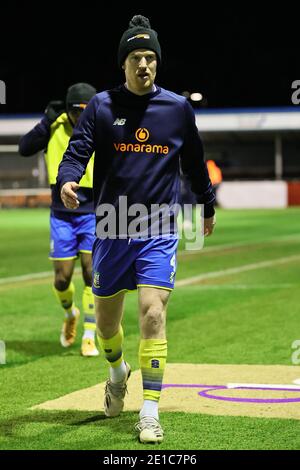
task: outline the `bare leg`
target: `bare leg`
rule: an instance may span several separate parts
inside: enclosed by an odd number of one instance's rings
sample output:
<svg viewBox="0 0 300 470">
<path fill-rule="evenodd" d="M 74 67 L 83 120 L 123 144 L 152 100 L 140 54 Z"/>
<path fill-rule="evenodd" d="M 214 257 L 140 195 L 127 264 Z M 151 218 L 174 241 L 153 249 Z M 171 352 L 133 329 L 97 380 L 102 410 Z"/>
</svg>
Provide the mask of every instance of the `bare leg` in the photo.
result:
<svg viewBox="0 0 300 470">
<path fill-rule="evenodd" d="M 73 259 L 71 260 L 54 260 L 53 264 L 54 266 L 54 272 L 55 276 L 54 283 L 54 287 L 59 291 L 66 291 L 69 286 L 70 285 L 74 269 L 75 264 L 75 260 Z"/>
<path fill-rule="evenodd" d="M 163 439 L 163 431 L 160 425 L 158 407 L 167 355 L 166 322 L 167 303 L 170 295 L 170 290 L 148 287 L 141 287 L 139 290 L 139 313 L 141 337 L 139 351 L 139 361 L 142 375 L 143 385 L 143 406 L 140 412 L 140 421 L 136 429 L 141 433 L 139 437 L 141 442 L 161 442 Z"/>
<path fill-rule="evenodd" d="M 100 298 L 95 296 L 95 307 L 96 317 L 97 331 L 100 337 L 107 339 L 113 337 L 118 331 L 121 324 L 123 313 L 124 299 L 125 295 L 123 291 L 115 296 L 110 298 Z"/>
</svg>

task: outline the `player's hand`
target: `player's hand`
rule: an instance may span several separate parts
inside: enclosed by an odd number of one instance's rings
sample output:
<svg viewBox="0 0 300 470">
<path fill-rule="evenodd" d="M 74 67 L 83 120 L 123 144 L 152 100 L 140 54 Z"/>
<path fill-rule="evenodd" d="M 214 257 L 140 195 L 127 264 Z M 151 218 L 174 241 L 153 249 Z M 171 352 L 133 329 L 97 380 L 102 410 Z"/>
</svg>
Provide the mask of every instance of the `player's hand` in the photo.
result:
<svg viewBox="0 0 300 470">
<path fill-rule="evenodd" d="M 61 191 L 61 198 L 65 207 L 68 209 L 76 209 L 78 208 L 80 203 L 79 202 L 76 192 L 79 188 L 79 184 L 75 182 L 67 182 L 62 186 Z"/>
<path fill-rule="evenodd" d="M 216 215 L 213 216 L 209 218 L 204 218 L 204 236 L 210 236 L 213 232 L 214 228 L 216 224 Z"/>
<path fill-rule="evenodd" d="M 65 106 L 63 101 L 55 100 L 57 101 L 50 101 L 47 106 L 45 110 L 45 114 L 51 123 L 55 121 L 59 115 L 63 113 L 64 112 L 64 108 Z"/>
</svg>

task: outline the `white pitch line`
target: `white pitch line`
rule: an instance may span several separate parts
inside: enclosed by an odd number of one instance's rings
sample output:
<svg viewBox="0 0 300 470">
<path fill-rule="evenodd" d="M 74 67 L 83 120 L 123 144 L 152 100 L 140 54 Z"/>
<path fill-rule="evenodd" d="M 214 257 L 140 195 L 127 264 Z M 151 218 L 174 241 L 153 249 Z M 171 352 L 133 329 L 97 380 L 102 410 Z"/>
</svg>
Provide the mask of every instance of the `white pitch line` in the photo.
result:
<svg viewBox="0 0 300 470">
<path fill-rule="evenodd" d="M 300 391 L 300 387 L 295 385 L 283 384 L 265 384 L 245 383 L 228 383 L 227 386 L 228 389 L 243 388 L 251 388 L 255 389 L 259 388 L 264 389 L 275 389 L 273 390 L 280 389 L 289 389 L 293 390 Z"/>
<path fill-rule="evenodd" d="M 297 284 L 287 283 L 281 283 L 273 284 L 275 283 L 271 284 L 267 284 L 265 285 L 259 284 L 220 284 L 208 285 L 204 284 L 200 286 L 196 286 L 196 287 L 201 289 L 202 290 L 241 290 L 258 289 L 262 290 L 271 289 L 275 289 L 290 288 L 295 286 Z"/>
<path fill-rule="evenodd" d="M 45 278 L 51 276 L 53 273 L 53 271 L 46 271 L 44 272 L 40 272 L 31 274 L 19 275 L 21 276 L 8 277 L 0 279 L 0 285 L 5 284 L 13 283 L 16 282 L 20 282 L 30 280 Z"/>
<path fill-rule="evenodd" d="M 208 253 L 218 251 L 225 249 L 229 249 L 237 247 L 237 248 L 246 246 L 265 245 L 269 243 L 278 243 L 282 241 L 289 241 L 293 242 L 296 241 L 300 241 L 300 235 L 294 234 L 290 235 L 286 235 L 275 237 L 271 237 L 265 240 L 261 241 L 254 241 L 256 242 L 251 241 L 239 242 L 225 244 L 217 245 L 206 247 L 200 250 L 192 250 L 190 251 L 186 250 L 179 253 L 185 257 L 188 255 L 194 256 L 200 253 Z"/>
<path fill-rule="evenodd" d="M 272 260 L 255 263 L 239 266 L 234 268 L 230 268 L 222 270 L 205 273 L 200 275 L 177 281 L 176 286 L 177 287 L 187 286 L 188 285 L 206 280 L 239 273 L 254 270 L 273 266 L 295 261 L 300 261 L 300 255 L 292 255 L 292 256 L 280 258 Z"/>
<path fill-rule="evenodd" d="M 47 278 L 53 275 L 53 271 L 47 271 L 43 272 L 40 272 L 31 274 L 27 274 L 13 277 L 8 277 L 1 279 L 0 280 L 0 285 L 3 285 L 17 282 L 28 281 L 38 279 Z M 76 273 L 80 271 L 80 268 L 75 268 L 74 272 Z"/>
<path fill-rule="evenodd" d="M 300 255 L 292 255 L 292 256 L 266 261 L 244 265 L 233 268 L 229 268 L 224 270 L 215 271 L 206 273 L 177 281 L 176 287 L 180 287 L 200 282 L 204 280 L 211 279 L 224 276 L 238 273 L 262 268 L 266 267 L 270 267 L 279 264 L 283 264 L 292 261 L 296 261 L 300 260 Z M 45 271 L 47 272 L 42 272 L 11 277 L 4 278 L 0 279 L 0 285 L 32 280 L 46 278 L 52 275 L 54 271 Z M 79 267 L 74 270 L 75 274 L 81 271 Z"/>
</svg>

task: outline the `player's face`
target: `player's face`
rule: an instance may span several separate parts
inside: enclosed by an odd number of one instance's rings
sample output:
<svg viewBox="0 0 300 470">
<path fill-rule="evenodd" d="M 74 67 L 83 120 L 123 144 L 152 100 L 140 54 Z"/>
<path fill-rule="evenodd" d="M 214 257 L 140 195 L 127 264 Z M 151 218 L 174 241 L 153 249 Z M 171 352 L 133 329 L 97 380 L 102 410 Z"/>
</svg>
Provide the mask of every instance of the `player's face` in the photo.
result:
<svg viewBox="0 0 300 470">
<path fill-rule="evenodd" d="M 150 50 L 142 49 L 138 49 L 131 52 L 127 57 L 123 66 L 125 72 L 127 87 L 128 85 L 129 90 L 139 95 L 141 95 L 151 92 L 153 84 L 155 79 L 157 67 L 157 61 L 155 52 Z"/>
<path fill-rule="evenodd" d="M 86 105 L 79 105 L 81 106 L 77 108 L 73 107 L 68 113 L 68 115 L 74 127 L 77 123 L 80 117 L 83 110 L 85 109 Z"/>
</svg>

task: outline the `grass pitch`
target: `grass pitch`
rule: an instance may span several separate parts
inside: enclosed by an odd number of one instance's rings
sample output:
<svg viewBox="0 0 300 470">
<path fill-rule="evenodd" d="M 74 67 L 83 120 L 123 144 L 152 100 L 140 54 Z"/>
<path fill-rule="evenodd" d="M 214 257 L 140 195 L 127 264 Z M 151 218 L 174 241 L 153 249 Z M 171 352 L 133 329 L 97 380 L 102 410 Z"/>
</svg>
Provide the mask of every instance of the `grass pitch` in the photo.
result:
<svg viewBox="0 0 300 470">
<path fill-rule="evenodd" d="M 171 297 L 168 315 L 168 361 L 172 363 L 249 364 L 274 364 L 291 365 L 292 343 L 300 337 L 299 294 L 300 208 L 292 208 L 285 210 L 251 211 L 218 211 L 216 233 L 205 241 L 205 249 L 200 252 L 179 251 L 177 281 L 207 273 L 220 273 L 195 284 L 176 288 Z M 48 211 L 37 209 L 0 211 L 0 340 L 5 341 L 7 352 L 5 365 L 0 365 L 0 449 L 154 449 L 138 443 L 131 429 L 138 418 L 137 413 L 128 412 L 113 420 L 103 419 L 103 415 L 95 412 L 29 410 L 35 405 L 104 381 L 107 374 L 107 367 L 103 358 L 82 358 L 79 354 L 82 323 L 74 347 L 66 351 L 60 347 L 59 341 L 62 313 L 52 293 L 52 276 L 17 280 L 17 276 L 52 271 L 52 265 L 47 259 L 49 242 Z M 158 449 L 300 449 L 300 423 L 296 420 L 215 416 L 178 413 L 161 413 L 161 420 L 167 436 Z M 125 337 L 125 356 L 134 369 L 138 369 L 138 348 L 137 299 L 135 293 L 127 295 L 124 325 Z M 78 273 L 75 278 L 77 304 L 81 303 L 82 280 Z M 257 268 L 242 270 L 239 269 L 257 263 Z M 285 258 L 283 264 L 276 264 L 276 260 Z M 264 267 L 258 264 L 266 261 L 270 262 Z M 237 268 L 235 273 L 227 270 Z"/>
</svg>

